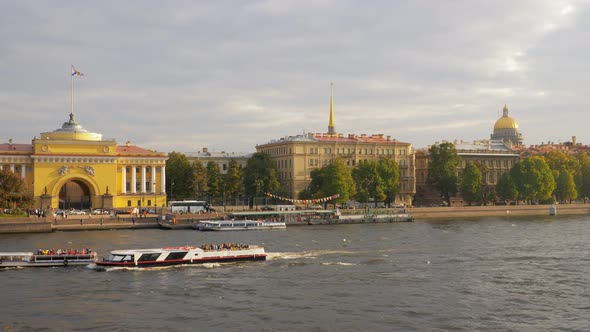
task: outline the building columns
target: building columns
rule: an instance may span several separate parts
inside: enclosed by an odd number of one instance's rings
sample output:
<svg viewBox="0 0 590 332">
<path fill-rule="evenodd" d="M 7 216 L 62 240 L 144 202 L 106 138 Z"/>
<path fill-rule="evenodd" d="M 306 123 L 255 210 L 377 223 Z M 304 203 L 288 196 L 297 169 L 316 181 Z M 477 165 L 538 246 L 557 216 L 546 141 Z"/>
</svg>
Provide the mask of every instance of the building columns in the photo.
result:
<svg viewBox="0 0 590 332">
<path fill-rule="evenodd" d="M 124 165 L 122 168 L 122 189 L 121 191 L 124 195 L 127 191 L 126 190 L 126 182 L 127 173 L 126 175 L 127 166 Z"/>
<path fill-rule="evenodd" d="M 146 193 L 146 167 L 144 164 L 141 169 L 141 193 Z"/>
<path fill-rule="evenodd" d="M 156 193 L 156 168 L 155 166 L 151 166 L 151 183 L 150 187 L 151 189 L 151 193 Z"/>
<path fill-rule="evenodd" d="M 161 193 L 165 193 L 166 191 L 166 185 L 165 166 L 161 166 Z"/>
<path fill-rule="evenodd" d="M 133 193 L 133 194 L 137 193 L 137 185 L 136 187 L 137 181 L 137 171 L 136 166 L 132 166 L 132 177 L 131 182 L 132 180 L 131 187 L 131 193 Z"/>
</svg>

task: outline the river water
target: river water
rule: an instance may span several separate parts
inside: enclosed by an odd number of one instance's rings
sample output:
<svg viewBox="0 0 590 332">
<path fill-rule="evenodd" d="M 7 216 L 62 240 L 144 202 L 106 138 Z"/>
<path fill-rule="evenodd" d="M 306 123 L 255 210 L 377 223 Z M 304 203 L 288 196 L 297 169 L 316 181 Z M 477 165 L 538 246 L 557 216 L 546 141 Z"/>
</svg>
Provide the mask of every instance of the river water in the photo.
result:
<svg viewBox="0 0 590 332">
<path fill-rule="evenodd" d="M 305 226 L 273 231 L 224 232 L 200 232 L 192 230 L 128 230 L 65 232 L 46 234 L 0 234 L 0 251 L 29 251 L 39 248 L 91 248 L 105 257 L 111 249 L 142 248 L 224 242 L 263 244 L 270 255 L 268 261 L 149 269 L 110 269 L 100 272 L 87 267 L 0 269 L 0 328 L 5 331 L 453 331 L 588 331 L 590 306 L 590 216 L 552 217 L 517 217 L 427 221 L 386 224 Z"/>
</svg>

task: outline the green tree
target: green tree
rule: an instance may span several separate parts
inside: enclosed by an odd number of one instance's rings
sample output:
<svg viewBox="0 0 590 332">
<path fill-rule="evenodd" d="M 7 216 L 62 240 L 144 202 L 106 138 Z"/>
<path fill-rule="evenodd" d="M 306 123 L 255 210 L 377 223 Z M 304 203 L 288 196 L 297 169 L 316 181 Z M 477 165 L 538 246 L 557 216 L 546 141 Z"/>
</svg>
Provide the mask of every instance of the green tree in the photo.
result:
<svg viewBox="0 0 590 332">
<path fill-rule="evenodd" d="M 510 175 L 514 182 L 519 195 L 519 199 L 529 201 L 528 202 L 549 200 L 556 186 L 552 172 L 543 157 L 533 156 L 524 159 L 515 164 L 510 171 Z"/>
<path fill-rule="evenodd" d="M 549 167 L 554 173 L 556 179 L 563 168 L 572 174 L 574 174 L 579 170 L 580 166 L 580 161 L 573 156 L 571 156 L 564 152 L 558 151 L 551 151 L 544 156 L 545 161 Z"/>
<path fill-rule="evenodd" d="M 179 200 L 193 198 L 194 192 L 194 180 L 195 180 L 193 167 L 185 155 L 177 152 L 170 152 L 166 164 L 166 190 L 169 195 L 169 200 L 177 199 Z"/>
<path fill-rule="evenodd" d="M 552 151 L 543 157 L 551 170 L 556 183 L 555 196 L 558 201 L 570 201 L 578 196 L 576 185 L 574 179 L 574 174 L 579 174 L 580 166 L 580 161 L 576 158 L 564 152 Z"/>
<path fill-rule="evenodd" d="M 244 190 L 247 195 L 252 198 L 251 206 L 254 204 L 253 198 L 263 196 L 267 193 L 271 193 L 275 192 L 281 187 L 277 177 L 277 171 L 274 163 L 268 154 L 260 152 L 255 153 L 248 159 L 246 167 L 244 168 L 243 177 Z"/>
<path fill-rule="evenodd" d="M 470 205 L 473 203 L 478 203 L 482 202 L 482 190 L 483 186 L 482 175 L 478 167 L 474 163 L 470 161 L 466 165 L 461 176 L 461 193 L 464 200 Z"/>
<path fill-rule="evenodd" d="M 227 173 L 224 178 L 225 188 L 225 196 L 228 197 L 233 197 L 233 198 L 241 196 L 243 192 L 242 177 L 242 171 L 241 167 L 236 160 L 231 159 L 229 163 Z"/>
<path fill-rule="evenodd" d="M 323 179 L 321 191 L 323 192 L 323 197 L 337 194 L 340 196 L 332 202 L 335 204 L 343 203 L 351 199 L 355 194 L 355 186 L 351 171 L 342 158 L 337 158 L 325 167 L 324 179 Z"/>
<path fill-rule="evenodd" d="M 309 185 L 302 191 L 298 195 L 299 199 L 311 199 L 315 197 L 323 197 L 322 189 L 325 176 L 325 172 L 326 168 L 322 167 L 323 168 L 318 168 L 314 169 L 310 172 L 310 176 L 311 180 Z"/>
<path fill-rule="evenodd" d="M 450 197 L 458 192 L 458 184 L 457 169 L 461 163 L 461 159 L 456 150 L 454 144 L 447 142 L 439 145 L 432 145 L 429 150 L 430 158 L 428 169 L 427 183 L 439 192 L 442 198 L 450 205 Z"/>
<path fill-rule="evenodd" d="M 218 164 L 212 161 L 209 161 L 206 166 L 207 174 L 207 186 L 208 188 L 207 193 L 208 197 L 212 199 L 214 198 L 218 198 L 222 196 L 223 188 L 223 184 L 220 169 Z"/>
<path fill-rule="evenodd" d="M 564 167 L 559 174 L 556 180 L 556 187 L 555 191 L 557 200 L 562 202 L 574 200 L 578 197 L 578 194 L 574 180 L 574 176 Z"/>
<path fill-rule="evenodd" d="M 312 170 L 310 174 L 311 178 L 311 182 L 306 189 L 299 193 L 299 198 L 302 199 L 320 198 L 338 194 L 340 196 L 337 199 L 331 202 L 335 204 L 345 202 L 351 199 L 355 194 L 355 185 L 350 168 L 345 163 L 341 158 L 337 158 L 328 165 L 321 168 Z"/>
<path fill-rule="evenodd" d="M 383 190 L 385 197 L 384 201 L 389 208 L 394 201 L 395 202 L 396 197 L 400 190 L 400 174 L 399 167 L 397 163 L 394 159 L 390 158 L 383 158 L 378 160 L 377 165 L 377 171 L 382 180 Z"/>
<path fill-rule="evenodd" d="M 8 169 L 4 169 L 0 171 L 0 208 L 16 209 L 23 212 L 32 206 L 33 200 L 32 196 L 25 191 L 23 180 Z"/>
<path fill-rule="evenodd" d="M 586 152 L 581 152 L 576 156 L 580 166 L 575 175 L 575 182 L 579 197 L 584 198 L 585 202 L 589 196 L 590 198 L 590 158 Z"/>
<path fill-rule="evenodd" d="M 360 162 L 352 171 L 352 177 L 353 177 L 356 189 L 356 193 L 355 197 L 359 202 L 368 203 L 372 197 L 376 205 L 379 201 L 383 201 L 386 197 L 383 187 L 383 182 L 377 170 L 377 161 L 367 161 L 365 162 Z"/>
<path fill-rule="evenodd" d="M 504 172 L 498 180 L 496 187 L 496 193 L 500 199 L 508 202 L 517 200 L 519 194 L 514 183 L 511 178 L 509 172 Z"/>
<path fill-rule="evenodd" d="M 207 183 L 207 171 L 200 161 L 196 161 L 193 165 L 194 183 L 194 198 L 201 198 L 205 196 L 209 189 Z"/>
</svg>

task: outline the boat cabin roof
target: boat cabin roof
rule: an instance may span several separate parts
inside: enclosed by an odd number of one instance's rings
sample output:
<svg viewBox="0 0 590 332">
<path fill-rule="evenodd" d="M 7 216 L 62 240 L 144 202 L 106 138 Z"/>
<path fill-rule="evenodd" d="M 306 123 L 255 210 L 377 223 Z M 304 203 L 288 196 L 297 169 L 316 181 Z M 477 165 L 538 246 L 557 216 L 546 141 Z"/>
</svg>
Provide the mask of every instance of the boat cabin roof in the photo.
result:
<svg viewBox="0 0 590 332">
<path fill-rule="evenodd" d="M 31 256 L 34 254 L 31 252 L 0 252 L 0 256 Z"/>
<path fill-rule="evenodd" d="M 288 210 L 284 211 L 255 211 L 239 212 L 235 212 L 229 213 L 230 216 L 239 217 L 245 217 L 258 216 L 262 217 L 267 216 L 296 215 L 309 214 L 331 214 L 336 213 L 336 210 Z"/>
<path fill-rule="evenodd" d="M 185 246 L 176 246 L 174 247 L 157 248 L 151 249 L 125 249 L 113 250 L 109 253 L 120 255 L 137 254 L 152 253 L 175 252 L 181 251 L 198 250 L 203 250 L 197 247 Z"/>
</svg>

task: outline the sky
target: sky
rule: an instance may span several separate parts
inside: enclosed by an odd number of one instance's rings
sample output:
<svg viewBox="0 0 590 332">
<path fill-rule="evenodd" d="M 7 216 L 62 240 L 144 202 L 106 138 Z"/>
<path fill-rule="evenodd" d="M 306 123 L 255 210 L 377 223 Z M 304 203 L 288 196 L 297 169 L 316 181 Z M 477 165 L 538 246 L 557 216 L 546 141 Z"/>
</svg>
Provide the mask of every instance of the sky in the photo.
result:
<svg viewBox="0 0 590 332">
<path fill-rule="evenodd" d="M 526 145 L 570 141 L 574 135 L 579 143 L 590 144 L 590 97 L 590 44 L 587 40 L 590 29 L 590 1 L 542 0 L 467 0 L 349 1 L 345 0 L 147 1 L 0 1 L 0 142 L 28 143 L 41 133 L 59 129 L 71 111 L 71 65 L 85 75 L 73 77 L 75 119 L 86 129 L 123 144 L 128 141 L 137 146 L 163 152 L 195 152 L 205 148 L 217 152 L 255 152 L 256 146 L 285 136 L 327 132 L 331 81 L 333 88 L 336 132 L 346 134 L 383 134 L 420 148 L 442 141 L 488 139 L 505 104 L 518 124 Z"/>
</svg>

